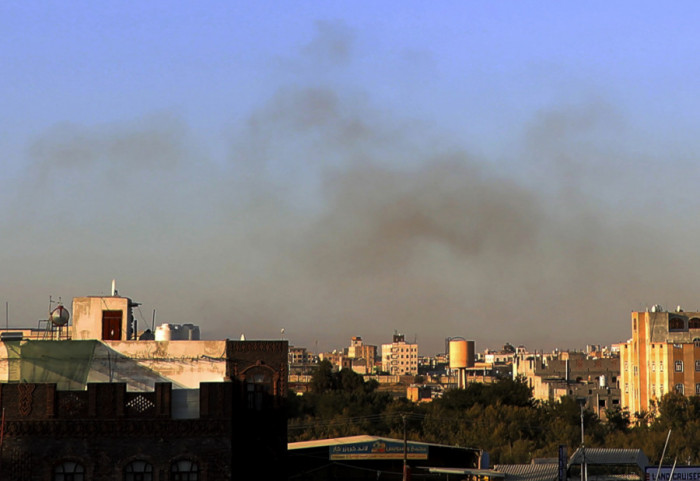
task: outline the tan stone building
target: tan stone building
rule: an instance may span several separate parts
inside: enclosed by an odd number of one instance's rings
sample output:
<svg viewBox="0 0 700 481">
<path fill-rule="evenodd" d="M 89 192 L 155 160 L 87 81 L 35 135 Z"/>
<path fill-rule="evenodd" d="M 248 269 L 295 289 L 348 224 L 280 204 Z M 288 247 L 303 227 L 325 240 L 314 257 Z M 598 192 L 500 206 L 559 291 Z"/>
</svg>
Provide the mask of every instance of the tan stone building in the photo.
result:
<svg viewBox="0 0 700 481">
<path fill-rule="evenodd" d="M 351 344 L 348 349 L 348 357 L 353 360 L 352 363 L 352 369 L 361 374 L 370 374 L 374 372 L 375 360 L 377 352 L 377 346 L 365 344 L 360 336 L 355 336 L 351 338 Z"/>
<path fill-rule="evenodd" d="M 394 333 L 392 344 L 382 344 L 382 370 L 393 375 L 418 375 L 418 344 L 405 342 L 405 338 L 403 334 Z"/>
<path fill-rule="evenodd" d="M 633 414 L 644 411 L 653 411 L 660 398 L 666 393 L 672 390 L 689 396 L 700 394 L 700 312 L 685 312 L 679 308 L 672 312 L 665 311 L 661 306 L 655 306 L 645 312 L 632 312 L 631 316 L 632 338 L 620 347 L 621 390 L 621 405 Z"/>
</svg>

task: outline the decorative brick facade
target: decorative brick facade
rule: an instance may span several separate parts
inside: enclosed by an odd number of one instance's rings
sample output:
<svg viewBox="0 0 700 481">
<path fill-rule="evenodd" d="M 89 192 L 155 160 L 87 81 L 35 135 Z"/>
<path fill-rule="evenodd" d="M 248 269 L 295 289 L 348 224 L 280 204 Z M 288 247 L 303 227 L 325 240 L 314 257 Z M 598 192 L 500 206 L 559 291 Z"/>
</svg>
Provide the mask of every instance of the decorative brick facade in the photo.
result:
<svg viewBox="0 0 700 481">
<path fill-rule="evenodd" d="M 279 341 L 227 342 L 227 362 L 232 374 L 227 382 L 201 383 L 199 391 L 199 416 L 195 419 L 173 419 L 173 388 L 171 383 L 157 383 L 152 392 L 130 392 L 125 383 L 90 383 L 85 391 L 59 391 L 54 384 L 28 383 L 0 383 L 0 410 L 5 414 L 0 451 L 0 480 L 9 481 L 67 479 L 103 481 L 124 481 L 126 468 L 132 461 L 144 461 L 152 471 L 146 479 L 161 481 L 176 479 L 196 479 L 202 481 L 216 481 L 237 478 L 244 473 L 254 472 L 261 479 L 283 479 L 286 457 L 286 420 L 284 401 L 286 394 L 286 342 Z M 196 478 L 176 478 L 172 471 L 179 461 L 196 466 Z M 78 477 L 55 475 L 63 463 L 77 463 L 82 471 Z"/>
</svg>

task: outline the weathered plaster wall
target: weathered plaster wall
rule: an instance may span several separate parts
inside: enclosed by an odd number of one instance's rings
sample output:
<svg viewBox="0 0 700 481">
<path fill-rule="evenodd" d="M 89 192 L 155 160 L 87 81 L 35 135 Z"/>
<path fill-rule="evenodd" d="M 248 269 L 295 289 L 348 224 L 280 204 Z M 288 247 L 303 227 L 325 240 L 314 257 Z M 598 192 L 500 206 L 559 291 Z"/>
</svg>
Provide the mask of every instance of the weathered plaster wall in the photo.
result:
<svg viewBox="0 0 700 481">
<path fill-rule="evenodd" d="M 215 341 L 103 341 L 96 349 L 88 377 L 88 382 L 126 382 L 130 391 L 152 390 L 156 382 L 171 382 L 174 389 L 199 389 L 199 382 L 220 382 L 226 379 L 226 340 Z"/>
<path fill-rule="evenodd" d="M 129 307 L 130 299 L 123 297 L 82 297 L 73 299 L 73 309 L 72 316 L 71 336 L 73 340 L 96 339 L 102 339 L 102 310 L 119 310 L 123 311 L 122 323 L 121 327 L 122 331 L 122 339 L 126 339 L 129 333 L 130 311 Z"/>
</svg>

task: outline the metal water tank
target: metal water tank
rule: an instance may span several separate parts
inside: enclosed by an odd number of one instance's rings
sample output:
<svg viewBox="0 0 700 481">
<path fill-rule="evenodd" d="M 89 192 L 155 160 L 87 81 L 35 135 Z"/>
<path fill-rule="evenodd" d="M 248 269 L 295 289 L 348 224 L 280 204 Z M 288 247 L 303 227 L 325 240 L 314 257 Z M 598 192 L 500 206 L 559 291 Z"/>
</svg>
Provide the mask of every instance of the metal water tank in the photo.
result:
<svg viewBox="0 0 700 481">
<path fill-rule="evenodd" d="M 200 331 L 198 326 L 191 324 L 182 324 L 182 339 L 187 340 L 200 340 Z"/>
<path fill-rule="evenodd" d="M 62 327 L 67 324 L 70 318 L 70 314 L 68 310 L 63 306 L 59 304 L 50 314 L 50 319 L 52 323 L 56 326 Z"/>
<path fill-rule="evenodd" d="M 467 352 L 466 359 L 466 368 L 473 368 L 475 359 L 475 341 L 471 340 L 466 340 L 466 348 Z"/>
<path fill-rule="evenodd" d="M 467 367 L 467 341 L 463 339 L 452 339 L 449 343 L 449 361 L 450 369 L 459 369 Z"/>
<path fill-rule="evenodd" d="M 178 324 L 170 324 L 171 334 L 171 340 L 181 340 L 183 339 L 182 334 L 182 326 Z"/>
</svg>

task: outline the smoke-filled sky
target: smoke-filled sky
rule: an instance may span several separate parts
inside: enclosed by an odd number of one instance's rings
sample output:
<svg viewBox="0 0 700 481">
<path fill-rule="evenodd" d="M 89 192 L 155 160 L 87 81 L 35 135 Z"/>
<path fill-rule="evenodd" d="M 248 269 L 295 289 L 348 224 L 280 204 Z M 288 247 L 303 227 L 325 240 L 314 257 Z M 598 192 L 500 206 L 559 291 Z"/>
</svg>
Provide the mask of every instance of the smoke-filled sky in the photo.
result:
<svg viewBox="0 0 700 481">
<path fill-rule="evenodd" d="M 30 2 L 8 0 L 0 5 L 0 300 L 8 305 L 10 326 L 33 326 L 46 317 L 50 296 L 69 305 L 73 296 L 108 294 L 113 277 L 121 294 L 142 303 L 136 317 L 149 325 L 155 308 L 158 322 L 197 323 L 207 338 L 280 338 L 316 351 L 345 347 L 354 334 L 373 344 L 388 342 L 395 330 L 419 342 L 421 355 L 441 351 L 448 335 L 475 339 L 478 351 L 510 342 L 534 349 L 616 343 L 630 337 L 629 312 L 655 304 L 699 311 L 700 151 L 700 5 L 695 2 L 300 2 Z"/>
</svg>

